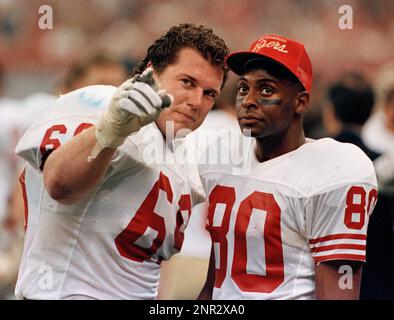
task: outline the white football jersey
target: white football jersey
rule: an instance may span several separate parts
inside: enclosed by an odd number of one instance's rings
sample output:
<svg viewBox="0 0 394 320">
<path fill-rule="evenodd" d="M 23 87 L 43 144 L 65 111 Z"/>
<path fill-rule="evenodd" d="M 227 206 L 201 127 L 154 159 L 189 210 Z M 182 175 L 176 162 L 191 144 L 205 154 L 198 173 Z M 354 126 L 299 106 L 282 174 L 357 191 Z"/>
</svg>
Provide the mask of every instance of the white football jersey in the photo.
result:
<svg viewBox="0 0 394 320">
<path fill-rule="evenodd" d="M 315 299 L 314 264 L 330 260 L 352 260 L 365 261 L 366 249 L 366 234 L 369 217 L 377 200 L 377 183 L 372 163 L 358 147 L 326 138 L 319 140 L 310 140 L 296 150 L 262 163 L 258 162 L 254 152 L 250 152 L 250 167 L 244 165 L 241 171 L 234 170 L 234 165 L 210 164 L 200 165 L 201 178 L 209 203 L 207 225 L 212 240 L 215 259 L 215 283 L 213 293 L 213 299 Z M 255 148 L 255 140 L 251 139 L 251 146 Z"/>
<path fill-rule="evenodd" d="M 238 142 L 238 140 L 230 139 L 226 139 L 231 136 L 231 132 L 239 134 L 240 128 L 236 117 L 230 115 L 226 112 L 219 109 L 210 111 L 200 127 L 188 135 L 186 137 L 186 142 L 192 144 L 192 148 L 196 151 L 195 159 L 197 163 L 204 153 L 204 152 L 211 144 L 216 143 L 223 136 L 227 138 L 220 142 L 225 143 Z M 182 255 L 209 259 L 211 247 L 211 243 L 209 234 L 205 228 L 206 215 L 206 203 L 200 203 L 192 208 L 191 218 L 185 232 L 185 241 L 181 251 Z M 219 158 L 221 154 L 214 154 L 215 158 Z"/>
<path fill-rule="evenodd" d="M 125 143 L 119 148 L 102 182 L 83 200 L 71 205 L 63 205 L 50 198 L 43 183 L 42 165 L 51 150 L 57 148 L 85 128 L 96 122 L 116 89 L 111 86 L 89 86 L 60 97 L 56 102 L 53 113 L 31 127 L 21 139 L 15 151 L 28 162 L 24 178 L 26 202 L 28 213 L 25 245 L 16 288 L 16 296 L 34 299 L 156 299 L 160 262 L 169 258 L 181 249 L 185 228 L 189 219 L 192 203 L 198 202 L 202 195 L 193 181 L 189 180 L 188 175 L 191 170 L 188 165 L 177 165 L 169 160 L 165 164 L 161 157 L 165 153 L 170 159 L 172 154 L 155 123 L 146 126 L 126 139 Z"/>
</svg>

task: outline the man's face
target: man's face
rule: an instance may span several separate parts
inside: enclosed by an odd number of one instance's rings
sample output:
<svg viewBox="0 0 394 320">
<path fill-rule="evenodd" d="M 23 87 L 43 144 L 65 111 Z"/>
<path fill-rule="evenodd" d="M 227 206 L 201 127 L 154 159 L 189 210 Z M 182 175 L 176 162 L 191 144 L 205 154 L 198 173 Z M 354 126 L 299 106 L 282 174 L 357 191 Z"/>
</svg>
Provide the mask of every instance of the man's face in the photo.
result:
<svg viewBox="0 0 394 320">
<path fill-rule="evenodd" d="M 216 98 L 220 92 L 224 74 L 220 66 L 214 66 L 199 53 L 195 50 L 190 48 L 182 48 L 179 53 L 176 62 L 167 66 L 157 77 L 162 88 L 163 88 L 174 97 L 174 103 L 168 108 L 162 111 L 156 122 L 161 131 L 165 133 L 166 121 L 173 121 L 174 125 L 174 132 L 176 133 L 181 129 L 187 129 L 194 130 L 199 127 L 212 107 Z"/>
<path fill-rule="evenodd" d="M 246 73 L 239 78 L 237 89 L 238 89 L 236 103 L 238 119 L 241 130 L 250 129 L 252 137 L 260 138 L 277 134 L 287 129 L 291 124 L 295 111 L 294 110 L 297 92 L 296 87 L 292 81 L 279 79 L 271 75 L 265 69 L 256 69 Z"/>
</svg>

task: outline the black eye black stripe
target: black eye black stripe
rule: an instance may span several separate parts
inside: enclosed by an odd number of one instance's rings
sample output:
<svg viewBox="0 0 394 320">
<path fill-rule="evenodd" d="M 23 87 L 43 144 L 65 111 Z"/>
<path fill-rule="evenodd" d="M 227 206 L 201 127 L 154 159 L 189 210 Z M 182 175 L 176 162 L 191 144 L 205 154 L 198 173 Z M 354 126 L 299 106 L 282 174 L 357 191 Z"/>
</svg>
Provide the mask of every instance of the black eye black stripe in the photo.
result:
<svg viewBox="0 0 394 320">
<path fill-rule="evenodd" d="M 263 105 L 280 105 L 281 103 L 281 99 L 271 99 L 264 98 L 260 99 L 257 99 L 257 103 Z"/>
</svg>

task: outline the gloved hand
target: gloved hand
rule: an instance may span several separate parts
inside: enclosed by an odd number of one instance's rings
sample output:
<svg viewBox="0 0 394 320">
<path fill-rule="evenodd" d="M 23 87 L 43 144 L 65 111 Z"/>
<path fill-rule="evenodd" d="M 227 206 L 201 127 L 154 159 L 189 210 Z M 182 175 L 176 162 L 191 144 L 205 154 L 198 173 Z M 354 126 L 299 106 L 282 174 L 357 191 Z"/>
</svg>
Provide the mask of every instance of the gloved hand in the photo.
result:
<svg viewBox="0 0 394 320">
<path fill-rule="evenodd" d="M 163 109 L 169 107 L 173 101 L 173 97 L 164 90 L 160 90 L 159 83 L 153 78 L 153 68 L 147 68 L 141 75 L 137 75 L 121 84 L 114 94 L 108 107 L 97 124 L 95 133 L 98 143 L 92 153 L 91 158 L 94 158 L 103 148 L 107 147 L 116 148 L 122 144 L 128 135 L 139 130 L 142 127 L 154 121 Z"/>
</svg>

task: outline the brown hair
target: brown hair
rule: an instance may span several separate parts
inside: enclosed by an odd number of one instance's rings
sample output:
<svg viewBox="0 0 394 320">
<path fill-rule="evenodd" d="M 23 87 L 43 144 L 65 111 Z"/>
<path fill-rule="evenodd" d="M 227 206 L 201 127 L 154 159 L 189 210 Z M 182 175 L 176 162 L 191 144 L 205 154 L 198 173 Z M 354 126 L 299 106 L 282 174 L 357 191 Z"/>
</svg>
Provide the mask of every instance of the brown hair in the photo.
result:
<svg viewBox="0 0 394 320">
<path fill-rule="evenodd" d="M 223 86 L 227 78 L 228 69 L 225 64 L 225 57 L 229 54 L 229 50 L 223 39 L 214 34 L 211 28 L 201 25 L 197 26 L 193 24 L 180 24 L 169 29 L 167 33 L 158 39 L 148 48 L 146 57 L 133 69 L 131 76 L 142 73 L 150 62 L 154 69 L 159 73 L 163 71 L 167 66 L 176 62 L 177 56 L 180 50 L 186 47 L 196 49 L 205 59 L 209 60 L 212 65 L 221 67 L 224 72 Z"/>
</svg>

